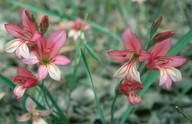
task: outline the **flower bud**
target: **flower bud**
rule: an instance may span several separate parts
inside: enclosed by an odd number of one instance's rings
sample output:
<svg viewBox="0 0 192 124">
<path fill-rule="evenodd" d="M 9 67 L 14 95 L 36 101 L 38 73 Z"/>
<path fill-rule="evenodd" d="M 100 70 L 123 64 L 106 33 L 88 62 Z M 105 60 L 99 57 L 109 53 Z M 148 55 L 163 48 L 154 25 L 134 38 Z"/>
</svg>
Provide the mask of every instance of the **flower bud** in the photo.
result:
<svg viewBox="0 0 192 124">
<path fill-rule="evenodd" d="M 43 16 L 43 17 L 40 24 L 40 32 L 43 34 L 46 32 L 49 26 L 49 20 L 47 15 Z"/>
<path fill-rule="evenodd" d="M 163 19 L 163 16 L 159 16 L 153 23 L 151 27 L 150 33 L 150 37 L 152 37 L 155 33 L 159 27 Z"/>
<path fill-rule="evenodd" d="M 167 32 L 158 33 L 158 34 L 154 36 L 152 41 L 154 41 L 156 43 L 160 42 L 167 39 L 171 37 L 174 33 L 173 31 L 165 31 Z"/>
</svg>

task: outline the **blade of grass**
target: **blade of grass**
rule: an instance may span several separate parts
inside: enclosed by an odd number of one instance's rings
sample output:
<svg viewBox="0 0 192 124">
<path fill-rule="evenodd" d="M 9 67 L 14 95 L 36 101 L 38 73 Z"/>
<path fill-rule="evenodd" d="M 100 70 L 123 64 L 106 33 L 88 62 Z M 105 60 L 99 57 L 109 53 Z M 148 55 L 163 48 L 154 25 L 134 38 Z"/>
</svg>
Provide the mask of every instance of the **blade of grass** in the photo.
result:
<svg viewBox="0 0 192 124">
<path fill-rule="evenodd" d="M 106 123 L 103 113 L 102 109 L 99 102 L 98 98 L 96 94 L 96 90 L 94 86 L 92 78 L 88 65 L 85 54 L 84 53 L 82 49 L 80 50 L 81 52 L 81 54 L 85 68 L 87 75 L 92 85 L 92 88 L 94 92 L 95 98 L 96 103 L 97 107 L 101 120 L 103 124 L 107 124 Z"/>
<path fill-rule="evenodd" d="M 178 54 L 180 50 L 182 50 L 185 45 L 192 39 L 192 30 L 191 30 L 183 36 L 174 46 L 173 49 L 170 50 L 169 55 L 174 55 Z M 139 95 L 142 96 L 143 96 L 143 95 L 148 89 L 152 84 L 154 82 L 158 75 L 158 73 L 154 71 L 151 71 L 150 75 L 144 82 L 144 89 L 139 92 Z M 134 108 L 131 106 L 129 106 L 123 115 L 123 116 L 121 120 L 120 124 L 124 124 L 131 111 Z"/>
<path fill-rule="evenodd" d="M 100 61 L 100 59 L 98 55 L 97 54 L 89 44 L 84 44 L 85 47 L 89 53 L 95 60 Z"/>
</svg>

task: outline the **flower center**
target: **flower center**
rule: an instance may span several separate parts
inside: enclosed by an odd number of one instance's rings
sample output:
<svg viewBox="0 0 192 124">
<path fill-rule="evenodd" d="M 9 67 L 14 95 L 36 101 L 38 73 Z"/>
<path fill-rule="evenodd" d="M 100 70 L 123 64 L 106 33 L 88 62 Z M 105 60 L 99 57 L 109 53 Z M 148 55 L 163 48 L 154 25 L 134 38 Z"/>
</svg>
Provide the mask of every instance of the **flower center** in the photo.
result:
<svg viewBox="0 0 192 124">
<path fill-rule="evenodd" d="M 137 60 L 139 58 L 139 54 L 136 52 L 135 52 L 132 57 L 133 60 Z"/>
<path fill-rule="evenodd" d="M 50 62 L 49 58 L 42 58 L 42 63 L 45 65 L 50 64 Z"/>
</svg>

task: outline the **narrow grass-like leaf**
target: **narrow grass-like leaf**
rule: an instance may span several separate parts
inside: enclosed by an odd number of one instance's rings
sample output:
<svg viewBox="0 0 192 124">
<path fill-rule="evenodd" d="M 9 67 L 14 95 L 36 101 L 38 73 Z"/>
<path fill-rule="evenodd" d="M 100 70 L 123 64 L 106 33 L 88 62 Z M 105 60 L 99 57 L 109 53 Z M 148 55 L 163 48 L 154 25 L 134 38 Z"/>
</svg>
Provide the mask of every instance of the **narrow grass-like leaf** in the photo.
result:
<svg viewBox="0 0 192 124">
<path fill-rule="evenodd" d="M 92 78 L 88 65 L 85 54 L 84 53 L 82 49 L 81 50 L 81 54 L 85 68 L 86 72 L 88 77 L 91 82 L 93 91 L 94 91 L 95 99 L 97 107 L 101 120 L 103 124 L 107 124 L 106 123 L 103 113 L 102 109 L 99 102 L 98 98 L 96 94 L 96 90 L 94 86 Z"/>
<path fill-rule="evenodd" d="M 190 31 L 184 35 L 175 45 L 173 48 L 173 49 L 170 50 L 169 55 L 174 55 L 178 54 L 180 50 L 182 50 L 185 45 L 192 39 L 192 31 Z M 154 71 L 151 71 L 150 75 L 144 82 L 144 89 L 139 92 L 139 95 L 142 96 L 143 96 L 143 95 L 148 89 L 152 84 L 154 82 L 158 75 L 158 73 Z M 131 106 L 129 106 L 123 115 L 122 119 L 121 120 L 120 124 L 124 124 L 126 120 L 126 119 L 129 115 L 131 111 L 134 108 Z"/>
<path fill-rule="evenodd" d="M 100 61 L 100 59 L 98 55 L 97 54 L 89 44 L 84 44 L 84 45 L 88 52 L 92 57 L 98 61 Z"/>
</svg>

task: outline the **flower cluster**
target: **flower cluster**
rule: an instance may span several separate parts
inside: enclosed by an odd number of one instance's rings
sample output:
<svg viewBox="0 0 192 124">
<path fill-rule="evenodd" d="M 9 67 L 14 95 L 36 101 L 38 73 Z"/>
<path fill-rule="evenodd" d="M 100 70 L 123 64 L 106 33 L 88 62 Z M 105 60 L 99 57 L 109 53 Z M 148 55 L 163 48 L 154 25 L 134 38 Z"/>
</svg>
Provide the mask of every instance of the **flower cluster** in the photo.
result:
<svg viewBox="0 0 192 124">
<path fill-rule="evenodd" d="M 185 63 L 186 59 L 184 57 L 180 56 L 166 56 L 166 54 L 169 50 L 172 44 L 172 41 L 170 37 L 173 35 L 173 32 L 171 31 L 160 33 L 154 36 L 149 44 L 149 46 L 153 46 L 152 50 L 150 51 L 145 51 L 150 49 L 146 48 L 148 49 L 145 50 L 142 49 L 142 45 L 140 40 L 138 39 L 136 35 L 131 32 L 130 28 L 127 28 L 124 32 L 122 36 L 123 46 L 124 44 L 125 49 L 121 50 L 111 50 L 107 52 L 110 58 L 118 62 L 125 62 L 125 64 L 117 70 L 114 74 L 115 77 L 119 77 L 124 78 L 123 82 L 119 87 L 120 92 L 126 95 L 128 98 L 129 103 L 134 106 L 142 101 L 141 97 L 136 94 L 136 91 L 141 90 L 143 89 L 142 82 L 141 80 L 139 71 L 137 69 L 137 63 L 144 63 L 144 61 L 147 61 L 146 68 L 147 69 L 155 70 L 160 71 L 160 80 L 159 85 L 163 85 L 168 89 L 170 88 L 172 84 L 172 79 L 175 83 L 176 82 L 180 81 L 182 79 L 181 72 L 177 69 L 175 67 L 179 66 Z M 162 20 L 162 17 L 160 17 L 153 23 L 151 31 L 151 35 L 152 37 L 158 28 Z"/>
<path fill-rule="evenodd" d="M 65 56 L 60 54 L 59 52 L 65 42 L 67 38 L 67 34 L 65 30 L 61 30 L 53 31 L 48 37 L 44 35 L 48 28 L 49 24 L 48 16 L 44 15 L 39 25 L 36 21 L 34 15 L 27 9 L 23 9 L 21 17 L 22 21 L 22 25 L 16 24 L 5 24 L 5 28 L 7 32 L 16 38 L 10 41 L 6 44 L 4 48 L 6 52 L 15 54 L 15 56 L 25 64 L 29 65 L 38 64 L 38 78 L 32 72 L 25 68 L 20 65 L 17 69 L 17 75 L 12 78 L 12 82 L 18 82 L 17 86 L 14 89 L 14 94 L 17 98 L 18 101 L 21 101 L 22 97 L 27 89 L 38 85 L 38 81 L 44 80 L 49 73 L 51 78 L 60 82 L 61 74 L 60 70 L 57 65 L 65 65 L 71 63 L 71 60 Z M 50 109 L 44 112 L 39 110 L 35 110 L 35 104 L 29 97 L 26 101 L 26 108 L 30 112 L 18 118 L 18 121 L 23 122 L 32 119 L 34 123 L 46 123 L 38 116 L 44 116 L 50 114 Z M 89 26 L 85 24 L 79 19 L 74 22 L 70 21 L 71 27 L 75 30 L 69 36 L 73 35 L 76 40 L 80 36 L 85 36 L 80 34 L 81 30 L 89 29 Z"/>
</svg>

